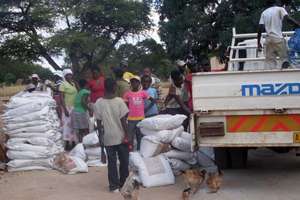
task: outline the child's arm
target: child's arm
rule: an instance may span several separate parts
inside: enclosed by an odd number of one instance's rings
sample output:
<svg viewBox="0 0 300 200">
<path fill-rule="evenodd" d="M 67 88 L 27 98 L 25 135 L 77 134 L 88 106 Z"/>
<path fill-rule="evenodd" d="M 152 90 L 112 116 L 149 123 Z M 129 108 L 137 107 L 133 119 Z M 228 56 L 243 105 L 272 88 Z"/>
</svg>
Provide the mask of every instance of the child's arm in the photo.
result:
<svg viewBox="0 0 300 200">
<path fill-rule="evenodd" d="M 150 97 L 147 99 L 151 101 L 151 102 L 148 107 L 145 108 L 145 112 L 147 112 L 152 106 L 156 104 L 156 100 L 154 98 Z"/>
<path fill-rule="evenodd" d="M 171 85 L 169 88 L 169 90 L 168 94 L 165 99 L 164 104 L 166 107 L 168 103 L 173 97 L 173 95 L 176 95 L 176 88 L 175 87 Z"/>
<path fill-rule="evenodd" d="M 122 127 L 124 131 L 125 135 L 125 139 L 128 139 L 128 128 L 127 119 L 127 115 L 125 116 L 120 119 L 121 121 Z"/>
<path fill-rule="evenodd" d="M 89 98 L 88 94 L 84 95 L 83 95 L 81 99 L 81 103 L 82 107 L 86 110 L 91 114 L 92 112 L 91 108 L 89 106 Z"/>
<path fill-rule="evenodd" d="M 191 111 L 184 102 L 179 95 L 174 95 L 173 97 L 176 101 L 186 113 L 190 115 L 192 112 Z"/>
<path fill-rule="evenodd" d="M 60 99 L 63 109 L 64 113 L 66 117 L 69 117 L 69 113 L 66 107 L 65 101 L 64 98 L 64 86 L 62 85 L 60 85 L 59 89 L 59 93 Z"/>
</svg>

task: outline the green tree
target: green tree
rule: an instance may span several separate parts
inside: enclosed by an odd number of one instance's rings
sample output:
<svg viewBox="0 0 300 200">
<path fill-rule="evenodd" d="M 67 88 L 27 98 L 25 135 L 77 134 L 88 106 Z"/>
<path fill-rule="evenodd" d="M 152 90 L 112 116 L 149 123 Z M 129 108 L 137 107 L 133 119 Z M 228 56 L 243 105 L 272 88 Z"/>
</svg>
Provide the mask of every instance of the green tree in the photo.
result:
<svg viewBox="0 0 300 200">
<path fill-rule="evenodd" d="M 6 82 L 6 74 L 13 74 L 17 81 L 17 79 L 21 79 L 25 80 L 29 78 L 33 73 L 35 73 L 39 75 L 41 79 L 45 80 L 46 79 L 50 79 L 53 77 L 53 73 L 48 69 L 44 68 L 39 65 L 21 61 L 9 60 L 0 57 L 0 82 Z"/>
<path fill-rule="evenodd" d="M 165 50 L 162 45 L 157 43 L 154 39 L 146 39 L 140 42 L 135 45 L 131 44 L 124 44 L 119 47 L 114 56 L 116 61 L 115 63 L 118 63 L 125 58 L 127 57 L 130 70 L 137 74 L 141 74 L 144 68 L 147 67 L 151 68 L 155 74 L 159 75 L 160 77 L 164 78 L 168 77 L 169 73 L 172 68 L 172 64 Z"/>
<path fill-rule="evenodd" d="M 4 78 L 4 82 L 8 85 L 14 84 L 16 81 L 16 76 L 15 75 L 11 73 L 6 73 L 8 74 L 5 74 Z"/>
<path fill-rule="evenodd" d="M 156 5 L 161 16 L 160 19 L 160 33 L 161 39 L 165 42 L 168 53 L 172 59 L 180 59 L 185 58 L 188 54 L 192 53 L 199 61 L 206 58 L 210 53 L 217 54 L 223 52 L 226 47 L 230 45 L 233 27 L 237 28 L 238 33 L 252 33 L 257 31 L 258 24 L 261 12 L 266 8 L 266 1 L 254 0 L 203 0 L 199 1 L 193 0 L 182 0 L 178 1 L 168 0 L 156 0 Z M 299 13 L 296 12 L 300 5 L 300 1 L 294 0 L 282 1 L 287 7 L 288 12 L 294 16 L 299 17 Z M 289 29 L 292 27 L 285 27 L 285 29 Z"/>
<path fill-rule="evenodd" d="M 0 32 L 1 36 L 0 51 L 0 55 L 14 59 L 36 60 L 43 56 L 55 70 L 61 67 L 53 60 L 51 56 L 64 53 L 68 62 L 72 66 L 75 73 L 79 74 L 86 69 L 93 63 L 101 63 L 107 58 L 114 49 L 117 43 L 124 38 L 130 35 L 138 34 L 151 27 L 151 23 L 149 18 L 150 8 L 150 2 L 146 0 L 140 1 L 116 0 L 113 1 L 109 0 L 0 0 Z"/>
</svg>

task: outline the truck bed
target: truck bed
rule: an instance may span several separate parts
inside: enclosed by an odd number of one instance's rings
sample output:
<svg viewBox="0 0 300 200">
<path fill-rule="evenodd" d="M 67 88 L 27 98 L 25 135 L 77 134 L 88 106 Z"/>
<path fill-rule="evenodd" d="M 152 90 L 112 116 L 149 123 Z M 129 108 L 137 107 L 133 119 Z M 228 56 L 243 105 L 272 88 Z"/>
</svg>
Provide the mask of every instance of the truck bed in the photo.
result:
<svg viewBox="0 0 300 200">
<path fill-rule="evenodd" d="M 300 146 L 300 70 L 284 70 L 280 71 L 227 72 L 198 73 L 193 75 L 193 91 L 194 119 L 192 123 L 192 133 L 199 146 L 230 147 L 251 147 L 286 146 L 291 147 L 296 146 Z"/>
</svg>

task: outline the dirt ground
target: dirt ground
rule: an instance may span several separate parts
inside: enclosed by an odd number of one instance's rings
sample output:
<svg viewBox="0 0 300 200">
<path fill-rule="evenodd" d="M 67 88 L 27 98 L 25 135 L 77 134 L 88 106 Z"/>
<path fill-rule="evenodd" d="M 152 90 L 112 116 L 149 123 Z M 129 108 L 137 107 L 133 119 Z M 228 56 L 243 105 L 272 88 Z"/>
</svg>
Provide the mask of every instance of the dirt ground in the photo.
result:
<svg viewBox="0 0 300 200">
<path fill-rule="evenodd" d="M 222 188 L 217 194 L 208 194 L 204 185 L 192 199 L 197 199 L 214 200 L 218 199 L 227 200 L 231 200 L 235 199 L 244 200 L 262 199 L 267 200 L 299 200 L 300 170 L 300 157 L 296 157 L 293 153 L 279 155 L 267 150 L 251 152 L 249 159 L 249 164 L 248 169 L 240 170 L 225 170 L 224 183 Z M 63 175 L 56 171 L 5 173 L 0 180 L 0 199 L 13 200 L 94 200 L 100 199 L 105 200 L 113 200 L 122 199 L 119 194 L 112 194 L 108 192 L 106 173 L 106 168 L 90 168 L 90 172 L 85 174 L 71 175 Z M 181 191 L 184 186 L 182 178 L 178 177 L 175 185 L 170 186 L 146 189 L 141 189 L 140 199 L 143 200 L 173 200 L 180 199 Z"/>
</svg>

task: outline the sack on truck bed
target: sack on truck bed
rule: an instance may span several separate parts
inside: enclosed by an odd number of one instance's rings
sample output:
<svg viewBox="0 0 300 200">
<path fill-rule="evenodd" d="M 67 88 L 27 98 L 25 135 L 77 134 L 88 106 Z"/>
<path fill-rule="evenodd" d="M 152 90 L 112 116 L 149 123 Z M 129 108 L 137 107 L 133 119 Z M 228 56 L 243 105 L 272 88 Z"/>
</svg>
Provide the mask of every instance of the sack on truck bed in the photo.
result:
<svg viewBox="0 0 300 200">
<path fill-rule="evenodd" d="M 172 184 L 176 183 L 175 182 L 175 178 L 170 165 L 163 155 L 155 156 L 157 157 L 147 158 L 142 158 L 140 154 L 136 152 L 132 152 L 134 153 L 130 153 L 130 162 L 138 169 L 138 173 L 142 183 L 145 187 L 151 187 L 162 186 Z"/>
<path fill-rule="evenodd" d="M 182 125 L 183 121 L 187 118 L 185 115 L 158 115 L 153 117 L 147 118 L 143 120 L 137 125 L 138 127 L 150 130 L 160 131 L 163 130 L 169 130 L 177 128 Z"/>
</svg>

